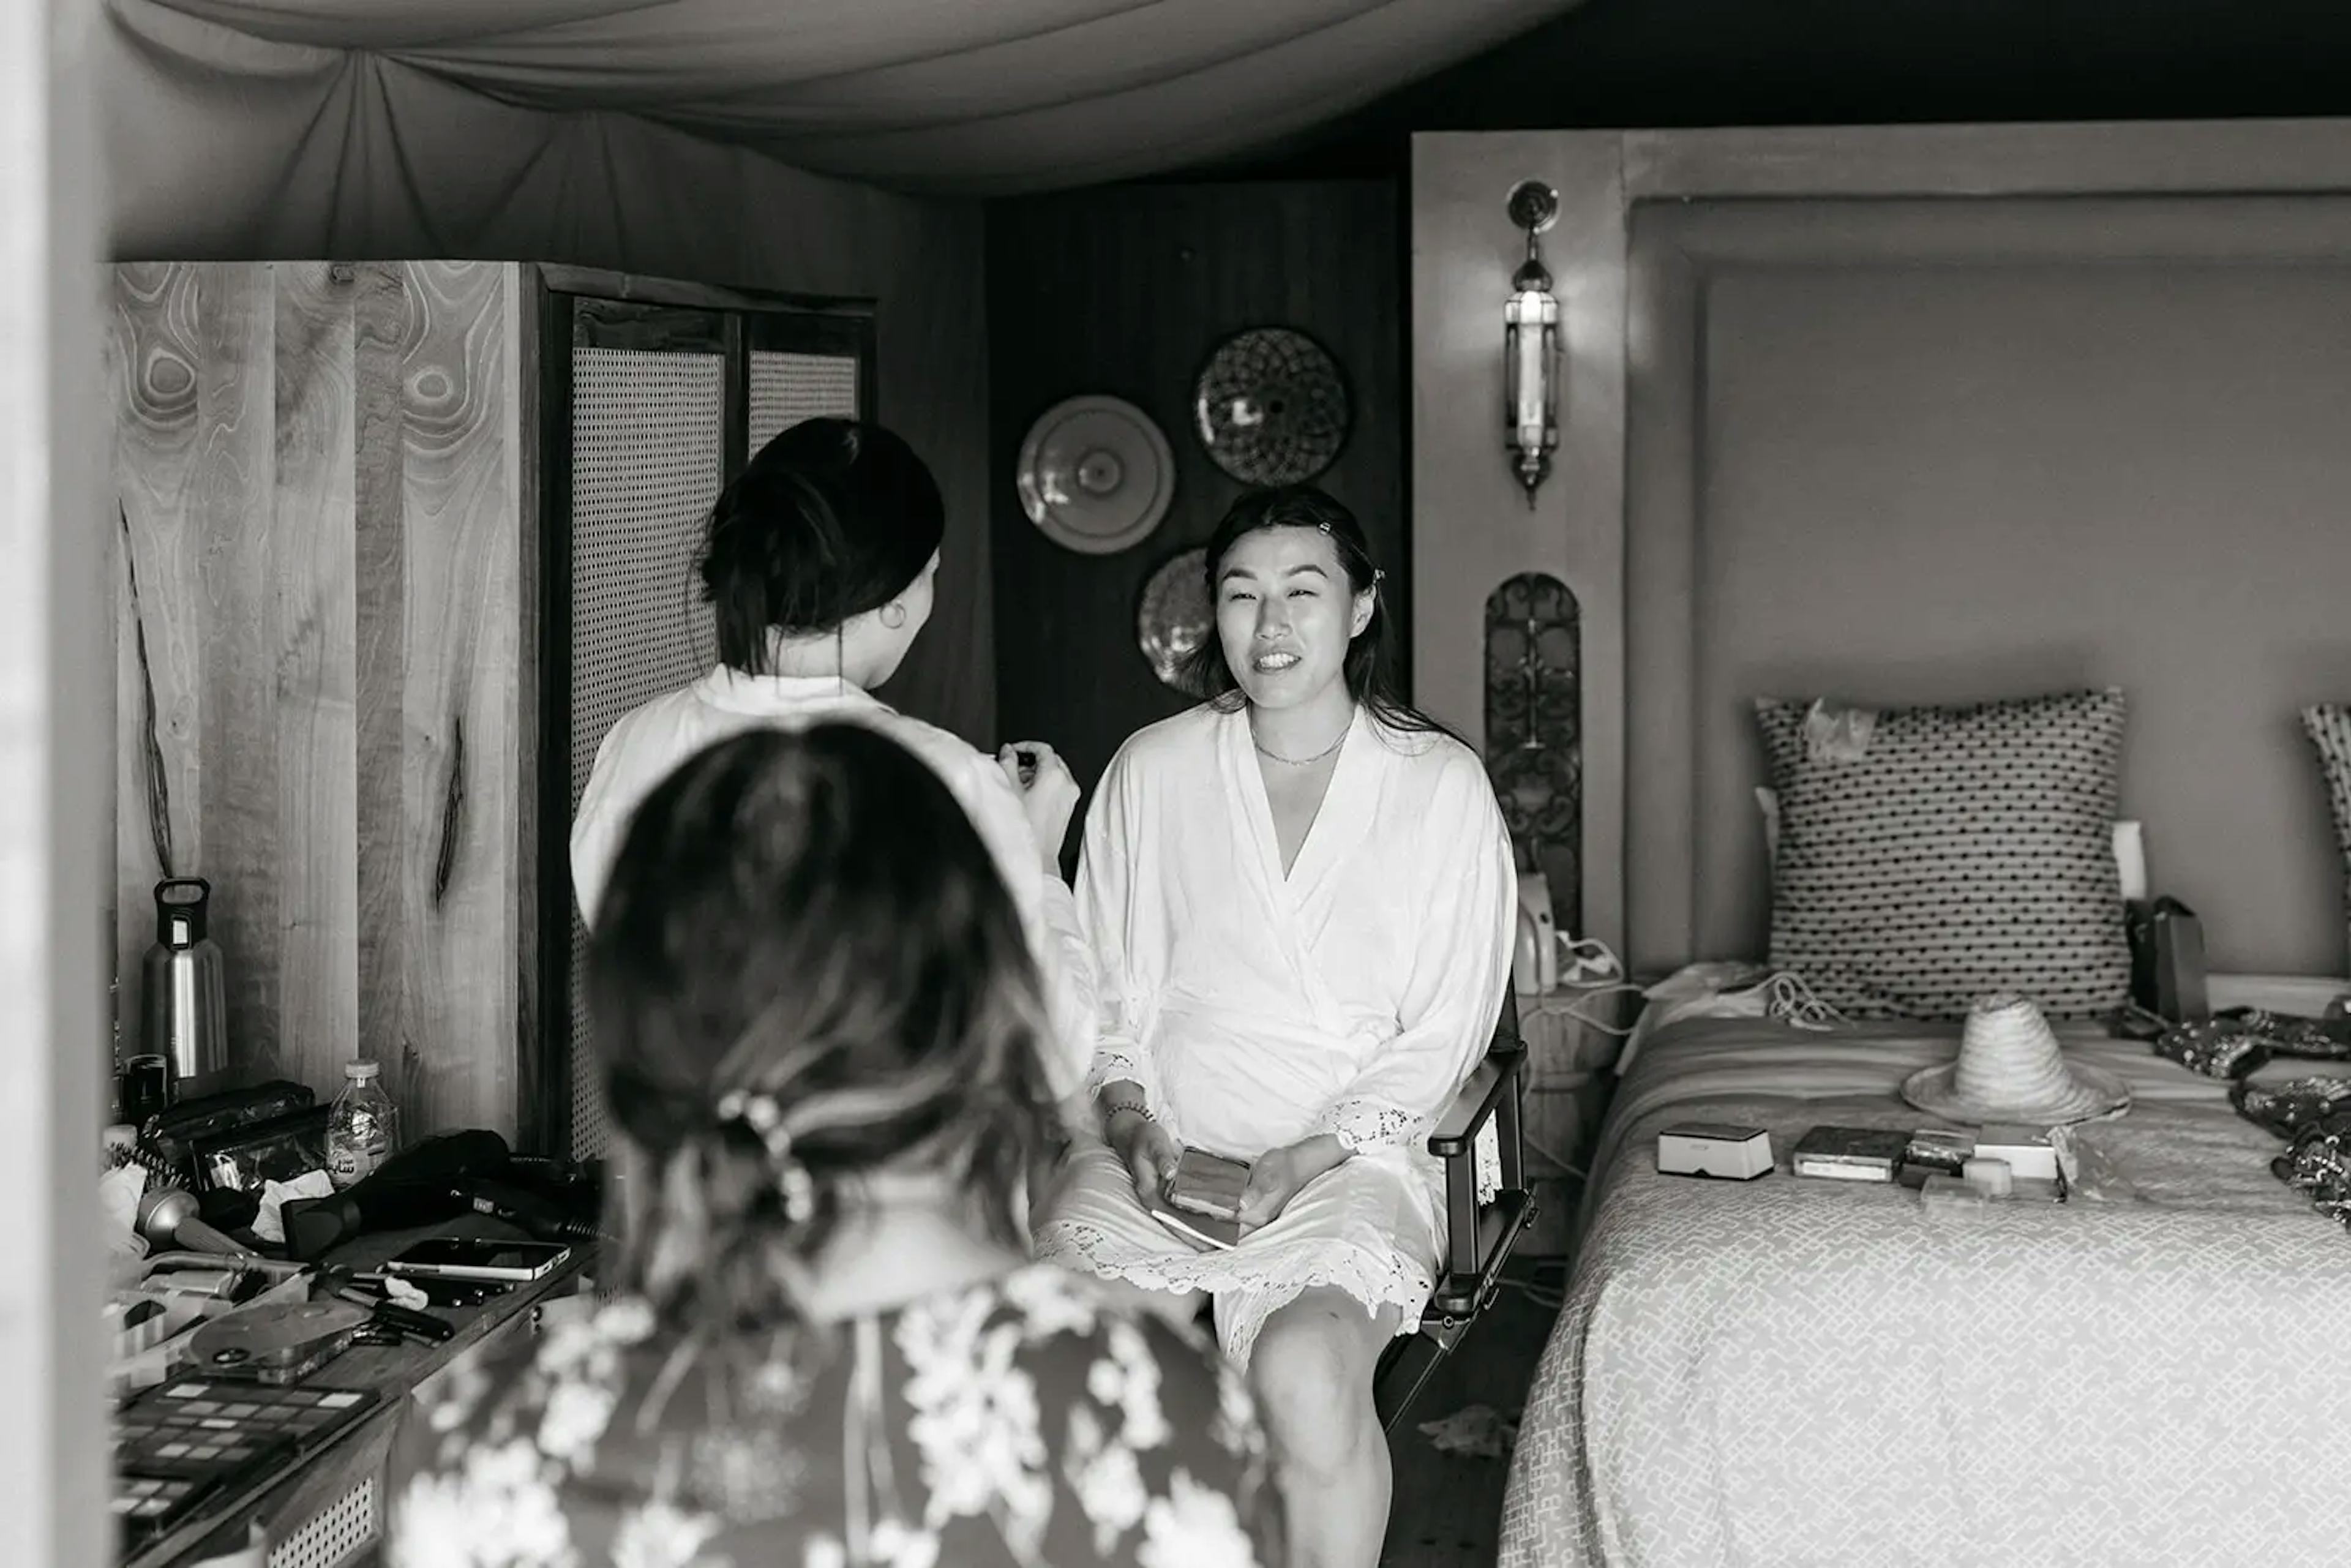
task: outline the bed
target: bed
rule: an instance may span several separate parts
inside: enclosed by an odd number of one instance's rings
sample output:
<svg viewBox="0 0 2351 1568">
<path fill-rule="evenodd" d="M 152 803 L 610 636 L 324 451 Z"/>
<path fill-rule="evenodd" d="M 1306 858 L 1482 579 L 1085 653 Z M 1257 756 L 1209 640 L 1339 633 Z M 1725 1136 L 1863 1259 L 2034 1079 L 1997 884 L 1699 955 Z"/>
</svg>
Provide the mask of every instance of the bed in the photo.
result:
<svg viewBox="0 0 2351 1568">
<path fill-rule="evenodd" d="M 2268 1171 L 2277 1140 L 2231 1110 L 2224 1087 L 2099 1030 L 2130 985 L 2125 904 L 2168 893 L 2195 910 L 2217 976 L 2343 977 L 2351 846 L 2351 632 L 2342 616 L 2351 454 L 2334 413 L 2351 402 L 2351 338 L 2312 329 L 2351 307 L 2351 121 L 2240 123 L 1448 133 L 1416 137 L 1413 188 L 1415 699 L 1447 715 L 1510 712 L 1501 694 L 1541 683 L 1460 631 L 1501 587 L 1525 580 L 1574 609 L 1573 682 L 1536 741 L 1573 756 L 1534 850 L 1580 897 L 1554 915 L 1646 977 L 1722 958 L 1793 972 L 1854 1024 L 1814 1032 L 1750 1017 L 1684 1017 L 1642 1040 L 1599 1135 L 1562 1319 L 1530 1383 L 1502 1524 L 1503 1564 L 2334 1562 L 2345 1555 L 2334 1429 L 2351 1397 L 2351 1239 Z M 1761 1121 L 1779 1144 L 1823 1121 L 1931 1124 L 1896 1094 L 1906 1072 L 1951 1053 L 1973 998 L 2004 990 L 2035 999 L 2085 1059 L 2124 1073 L 2137 1103 L 2102 1132 L 2136 1196 L 1930 1214 L 1912 1194 L 1770 1176 L 1749 1187 L 1658 1177 L 1653 1134 L 1672 1119 Z M 1559 193 L 1543 256 L 1559 284 L 1563 364 L 1556 476 L 1523 501 L 1491 444 L 1493 299 L 1523 242 L 1503 225 L 1502 191 L 1534 177 Z M 2153 874 L 2111 862 L 2124 821 L 2142 822 Z M 1898 737 L 1907 772 L 1864 779 Z"/>
<path fill-rule="evenodd" d="M 2108 1173 L 2067 1201 L 1929 1209 L 1907 1189 L 1795 1178 L 1785 1168 L 1794 1137 L 1818 1123 L 1913 1127 L 1930 1122 L 1896 1092 L 1903 1076 L 1955 1051 L 1958 1025 L 1876 1022 L 1822 1030 L 1699 1012 L 1657 1031 L 1629 1066 L 1595 1149 L 1579 1256 L 1561 1316 L 1531 1383 L 1508 1483 L 1499 1558 L 1503 1567 L 1938 1562 L 2200 1563 L 2337 1561 L 2343 1550 L 2344 1486 L 2333 1456 L 2351 1384 L 2351 1238 L 2270 1174 L 2278 1139 L 2233 1112 L 2222 1085 L 2089 1024 L 2059 1027 L 2069 1055 L 2123 1073 L 2135 1096 L 2127 1113 L 2079 1134 Z M 1654 1166 L 1655 1133 L 1689 1119 L 1768 1127 L 1781 1167 L 1749 1185 L 1660 1176 Z"/>
</svg>

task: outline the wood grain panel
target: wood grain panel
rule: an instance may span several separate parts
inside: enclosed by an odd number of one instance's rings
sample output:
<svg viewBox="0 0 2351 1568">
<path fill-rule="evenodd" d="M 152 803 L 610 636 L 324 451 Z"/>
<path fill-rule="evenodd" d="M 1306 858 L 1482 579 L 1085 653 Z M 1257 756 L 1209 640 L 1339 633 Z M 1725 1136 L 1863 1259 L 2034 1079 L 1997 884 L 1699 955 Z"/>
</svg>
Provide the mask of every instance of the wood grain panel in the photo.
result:
<svg viewBox="0 0 2351 1568">
<path fill-rule="evenodd" d="M 358 1041 L 356 745 L 353 559 L 355 388 L 353 296 L 349 269 L 309 261 L 270 267 L 275 317 L 272 366 L 276 438 L 270 525 L 265 542 L 273 675 L 256 728 L 273 741 L 276 828 L 265 876 L 276 889 L 277 915 L 277 1072 L 316 1085 L 333 1085 Z"/>
<path fill-rule="evenodd" d="M 380 1060 L 413 1135 L 456 1124 L 514 1130 L 521 842 L 523 429 L 515 375 L 518 269 L 486 263 L 137 265 L 115 269 L 108 369 L 116 403 L 115 475 L 121 503 L 117 580 L 117 944 L 126 1051 L 138 1039 L 138 959 L 152 938 L 152 883 L 166 873 L 207 876 L 229 977 L 229 1030 L 239 1075 L 291 1077 L 331 1096 L 354 1054 Z"/>
<path fill-rule="evenodd" d="M 397 1059 L 407 1104 L 435 1124 L 512 1104 L 515 1027 L 513 936 L 518 841 L 517 735 L 519 576 L 517 466 L 504 401 L 512 397 L 510 296 L 495 264 L 430 262 L 402 266 L 413 312 L 402 371 L 402 520 L 406 584 L 402 670 L 403 817 L 400 843 L 401 939 L 408 968 L 395 1005 L 402 1030 Z M 512 1132 L 510 1110 L 499 1130 Z"/>
<path fill-rule="evenodd" d="M 184 628 L 198 601 L 185 572 L 188 494 L 197 442 L 198 297 L 202 268 L 142 263 L 115 268 L 105 343 L 107 395 L 114 412 L 114 589 L 118 627 L 116 843 L 117 1022 L 123 1051 L 136 1051 L 142 1003 L 137 958 L 155 932 L 152 887 L 196 848 L 193 772 L 197 716 L 192 638 Z"/>
<path fill-rule="evenodd" d="M 513 350 L 506 368 L 505 426 L 514 471 L 517 510 L 516 618 L 520 628 L 512 687 L 515 694 L 514 929 L 511 954 L 515 1004 L 511 1035 L 516 1074 L 508 1094 L 517 1147 L 541 1150 L 550 1065 L 541 1035 L 542 913 L 542 834 L 549 823 L 541 796 L 548 718 L 538 709 L 546 674 L 541 657 L 550 634 L 544 573 L 549 558 L 542 509 L 547 492 L 540 455 L 544 448 L 542 334 L 548 308 L 542 294 L 540 268 L 524 265 L 507 270 L 501 281 L 507 316 L 506 337 Z"/>
<path fill-rule="evenodd" d="M 1305 329 L 1332 351 L 1351 384 L 1354 422 L 1346 447 L 1319 483 L 1357 512 L 1389 577 L 1396 671 L 1405 679 L 1411 614 L 1400 369 L 1404 344 L 1399 193 L 1389 182 L 1141 186 L 1002 204 L 989 209 L 987 265 L 998 704 L 1006 737 L 1053 743 L 1088 789 L 1120 743 L 1137 727 L 1189 706 L 1189 699 L 1160 685 L 1136 649 L 1135 615 L 1145 580 L 1172 553 L 1201 543 L 1242 486 L 1214 465 L 1194 433 L 1190 406 L 1193 380 L 1219 340 L 1248 326 L 1284 325 Z M 1152 538 L 1117 556 L 1085 557 L 1051 543 L 1022 514 L 1013 479 L 1019 449 L 1031 422 L 1057 401 L 1081 393 L 1111 393 L 1134 402 L 1163 427 L 1176 456 L 1176 490 L 1167 516 Z"/>
<path fill-rule="evenodd" d="M 405 768 L 386 762 L 402 756 L 406 727 L 402 664 L 407 655 L 404 486 L 403 363 L 411 337 L 413 308 L 400 266 L 371 263 L 354 268 L 357 421 L 354 535 L 355 746 L 370 763 L 359 772 L 355 799 L 356 983 L 362 1001 L 358 1019 L 358 1052 L 383 1065 L 388 1092 L 403 1096 L 401 1043 L 408 972 L 400 852 L 405 820 Z"/>
<path fill-rule="evenodd" d="M 275 441 L 274 292 L 269 267 L 229 265 L 207 267 L 200 286 L 197 447 L 183 549 L 194 553 L 195 614 L 184 629 L 197 684 L 200 714 L 193 768 L 198 834 L 183 873 L 202 875 L 213 884 L 210 930 L 226 956 L 227 1025 L 240 1061 L 263 1075 L 279 1071 L 279 997 L 283 962 L 276 760 L 276 580 L 269 551 Z"/>
</svg>

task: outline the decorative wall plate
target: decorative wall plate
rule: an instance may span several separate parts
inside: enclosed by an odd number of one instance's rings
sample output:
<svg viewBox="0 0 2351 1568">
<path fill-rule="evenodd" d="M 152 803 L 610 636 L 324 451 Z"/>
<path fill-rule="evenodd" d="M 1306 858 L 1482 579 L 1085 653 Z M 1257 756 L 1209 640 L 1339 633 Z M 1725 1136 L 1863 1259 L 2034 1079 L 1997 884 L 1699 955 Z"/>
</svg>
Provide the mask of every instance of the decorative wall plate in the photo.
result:
<svg viewBox="0 0 2351 1568">
<path fill-rule="evenodd" d="M 1188 655 L 1214 632 L 1214 614 L 1205 582 L 1206 549 L 1195 547 L 1176 553 L 1154 570 L 1144 588 L 1137 613 L 1138 647 L 1160 682 L 1173 688 L 1194 695 L 1182 673 Z"/>
<path fill-rule="evenodd" d="M 1216 348 L 1195 382 L 1194 415 L 1197 434 L 1209 456 L 1225 473 L 1247 484 L 1269 486 L 1307 482 L 1325 471 L 1343 450 L 1351 429 L 1351 398 L 1340 366 L 1322 345 L 1303 332 L 1289 328 L 1255 328 L 1231 335 Z"/>
<path fill-rule="evenodd" d="M 1089 395 L 1071 398 L 1044 412 L 1032 424 L 1020 450 L 1015 476 L 1025 511 L 1032 523 L 1055 542 L 1081 554 L 1110 554 L 1126 549 L 1149 535 L 1164 517 L 1174 494 L 1175 468 L 1170 444 L 1155 423 L 1137 406 L 1113 396 Z"/>
</svg>

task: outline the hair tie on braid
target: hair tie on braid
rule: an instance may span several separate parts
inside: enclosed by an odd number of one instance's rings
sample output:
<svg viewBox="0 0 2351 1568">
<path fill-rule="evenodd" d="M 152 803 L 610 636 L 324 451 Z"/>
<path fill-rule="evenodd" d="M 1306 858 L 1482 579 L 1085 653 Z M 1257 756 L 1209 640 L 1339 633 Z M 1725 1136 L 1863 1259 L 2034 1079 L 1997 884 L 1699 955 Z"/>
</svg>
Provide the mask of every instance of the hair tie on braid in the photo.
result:
<svg viewBox="0 0 2351 1568">
<path fill-rule="evenodd" d="M 787 1218 L 795 1225 L 805 1223 L 814 1212 L 815 1196 L 813 1183 L 804 1165 L 792 1156 L 792 1137 L 782 1124 L 780 1112 L 773 1097 L 765 1093 L 747 1094 L 739 1089 L 721 1096 L 716 1110 L 720 1124 L 746 1126 L 766 1147 L 778 1180 Z"/>
</svg>

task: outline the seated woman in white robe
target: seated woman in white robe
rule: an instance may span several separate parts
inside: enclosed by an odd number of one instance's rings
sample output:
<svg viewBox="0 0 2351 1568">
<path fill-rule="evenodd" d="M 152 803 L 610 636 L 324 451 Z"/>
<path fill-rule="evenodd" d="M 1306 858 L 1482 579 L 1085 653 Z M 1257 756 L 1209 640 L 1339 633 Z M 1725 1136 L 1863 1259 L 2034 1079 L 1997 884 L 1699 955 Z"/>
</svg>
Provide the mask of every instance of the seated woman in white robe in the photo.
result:
<svg viewBox="0 0 2351 1568">
<path fill-rule="evenodd" d="M 1301 487 L 1243 497 L 1206 550 L 1217 625 L 1197 673 L 1214 700 L 1132 736 L 1108 768 L 1087 817 L 1077 908 L 1095 955 L 1102 1035 L 1090 1081 L 1102 1118 L 1100 1137 L 1081 1134 L 1035 1226 L 1039 1255 L 1173 1297 L 1209 1296 L 1227 1355 L 1248 1371 L 1271 1432 L 1297 1563 L 1364 1565 L 1377 1561 L 1389 1500 L 1388 1451 L 1371 1403 L 1371 1377 L 1388 1338 L 1416 1329 L 1444 1241 L 1443 1174 L 1425 1138 L 1486 1052 L 1507 981 L 1516 900 L 1512 849 L 1482 762 L 1471 749 L 1388 695 L 1380 677 L 1384 615 L 1376 571 L 1355 517 L 1322 492 Z M 1251 1164 L 1238 1246 L 1198 1247 L 1154 1219 L 1138 1195 L 1165 1186 L 1184 1145 Z"/>
<path fill-rule="evenodd" d="M 949 731 L 897 712 L 869 694 L 896 671 L 930 615 L 946 515 L 935 478 L 904 439 L 879 425 L 822 417 L 796 423 L 772 439 L 720 493 L 698 573 L 713 612 L 720 665 L 689 686 L 653 699 L 620 718 L 602 739 L 569 836 L 573 887 L 584 922 L 593 927 L 601 894 L 636 808 L 675 768 L 713 742 L 755 727 L 799 729 L 821 719 L 860 722 L 883 732 L 925 761 L 946 784 L 987 845 L 1019 913 L 1045 990 L 1056 1051 L 1047 1068 L 1056 1092 L 1076 1105 L 1095 1037 L 1092 962 L 1058 859 L 1080 792 L 1065 763 L 1040 742 L 1007 746 L 992 758 Z"/>
</svg>

